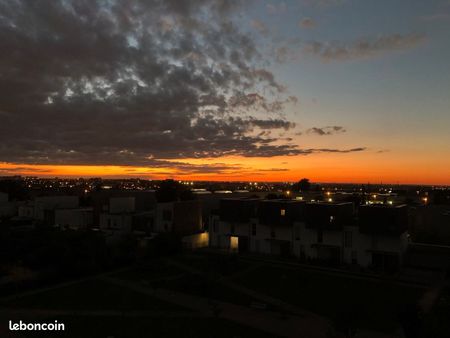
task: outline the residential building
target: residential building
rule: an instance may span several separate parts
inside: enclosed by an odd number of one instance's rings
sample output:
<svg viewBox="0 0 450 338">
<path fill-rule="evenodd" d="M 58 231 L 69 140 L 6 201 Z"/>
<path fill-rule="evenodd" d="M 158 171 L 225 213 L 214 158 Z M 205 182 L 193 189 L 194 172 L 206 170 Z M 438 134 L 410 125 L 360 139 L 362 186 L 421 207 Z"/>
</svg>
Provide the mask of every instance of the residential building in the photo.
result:
<svg viewBox="0 0 450 338">
<path fill-rule="evenodd" d="M 203 232 L 204 228 L 203 229 L 201 202 L 198 200 L 190 200 L 188 201 L 181 201 L 162 203 L 157 203 L 155 214 L 155 226 L 154 228 L 155 232 L 171 232 L 183 236 Z"/>
<path fill-rule="evenodd" d="M 337 265 L 356 265 L 386 270 L 396 270 L 400 265 L 408 244 L 407 228 L 408 224 L 407 209 L 405 205 L 394 206 L 388 205 L 373 205 L 361 206 L 357 215 L 353 203 L 315 202 L 306 202 L 294 200 L 226 199 L 221 201 L 220 210 L 211 216 L 210 246 L 234 252 L 249 252 L 287 256 L 295 256 L 306 261 L 314 261 Z"/>
<path fill-rule="evenodd" d="M 55 209 L 55 225 L 63 228 L 67 228 L 75 230 L 83 229 L 87 229 L 93 225 L 93 208 L 77 208 L 73 209 Z"/>
</svg>

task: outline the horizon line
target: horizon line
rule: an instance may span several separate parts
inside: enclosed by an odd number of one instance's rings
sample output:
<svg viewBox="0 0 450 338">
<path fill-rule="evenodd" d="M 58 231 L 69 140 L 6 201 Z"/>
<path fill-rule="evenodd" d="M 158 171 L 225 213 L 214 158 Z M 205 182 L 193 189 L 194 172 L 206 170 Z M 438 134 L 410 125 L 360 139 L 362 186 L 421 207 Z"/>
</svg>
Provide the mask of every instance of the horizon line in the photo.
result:
<svg viewBox="0 0 450 338">
<path fill-rule="evenodd" d="M 256 180 L 206 180 L 184 179 L 169 177 L 158 179 L 137 177 L 91 176 L 90 175 L 84 176 L 69 175 L 67 176 L 42 176 L 38 175 L 34 176 L 12 175 L 0 175 L 0 179 L 11 178 L 15 177 L 26 178 L 53 179 L 90 179 L 113 180 L 134 180 L 157 181 L 171 180 L 178 181 L 200 182 L 211 183 L 215 182 L 218 183 L 270 183 L 274 184 L 287 183 L 296 183 L 305 178 L 309 179 L 311 184 L 329 184 L 352 185 L 379 185 L 402 186 L 412 186 L 443 187 L 450 188 L 450 184 L 440 184 L 418 183 L 406 183 L 398 182 L 394 183 L 384 182 L 379 182 L 375 183 L 370 181 L 366 182 L 344 182 L 332 181 L 328 182 L 324 181 L 314 181 L 306 177 L 302 177 L 297 180 L 274 181 Z"/>
</svg>

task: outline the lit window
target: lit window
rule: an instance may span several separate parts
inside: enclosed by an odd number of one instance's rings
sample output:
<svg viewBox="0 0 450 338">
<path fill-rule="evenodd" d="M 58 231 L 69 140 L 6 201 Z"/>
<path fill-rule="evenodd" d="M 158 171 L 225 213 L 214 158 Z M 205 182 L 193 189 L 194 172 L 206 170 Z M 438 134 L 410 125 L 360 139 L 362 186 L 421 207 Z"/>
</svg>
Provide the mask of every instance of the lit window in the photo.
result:
<svg viewBox="0 0 450 338">
<path fill-rule="evenodd" d="M 238 251 L 239 243 L 239 238 L 236 236 L 231 236 L 230 239 L 230 250 L 233 251 Z"/>
<path fill-rule="evenodd" d="M 280 215 L 283 216 L 285 216 L 286 212 L 286 210 L 285 209 L 281 209 L 280 211 Z"/>
</svg>

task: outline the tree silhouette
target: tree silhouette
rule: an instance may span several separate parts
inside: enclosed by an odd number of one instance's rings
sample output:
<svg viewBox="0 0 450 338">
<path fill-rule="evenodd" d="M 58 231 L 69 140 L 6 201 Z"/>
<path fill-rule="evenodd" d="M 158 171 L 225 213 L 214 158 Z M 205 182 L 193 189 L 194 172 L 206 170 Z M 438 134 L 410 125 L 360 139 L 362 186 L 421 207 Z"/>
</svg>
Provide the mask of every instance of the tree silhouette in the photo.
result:
<svg viewBox="0 0 450 338">
<path fill-rule="evenodd" d="M 166 202 L 170 202 L 182 200 L 192 200 L 194 197 L 192 193 L 189 188 L 187 188 L 178 182 L 171 179 L 168 179 L 161 182 L 159 188 L 156 192 L 156 197 L 158 202 L 162 203 Z"/>
<path fill-rule="evenodd" d="M 293 189 L 297 191 L 309 191 L 311 187 L 311 184 L 309 179 L 307 178 L 302 178 L 299 182 L 293 185 Z"/>
</svg>

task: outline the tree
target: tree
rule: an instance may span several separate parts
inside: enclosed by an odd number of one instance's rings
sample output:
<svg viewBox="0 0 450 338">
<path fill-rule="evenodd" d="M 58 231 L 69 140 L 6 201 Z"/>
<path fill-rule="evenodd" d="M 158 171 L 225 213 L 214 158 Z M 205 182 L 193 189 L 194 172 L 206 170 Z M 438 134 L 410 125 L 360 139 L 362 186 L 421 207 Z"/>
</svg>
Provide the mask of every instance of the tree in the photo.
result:
<svg viewBox="0 0 450 338">
<path fill-rule="evenodd" d="M 159 189 L 156 191 L 156 195 L 157 201 L 161 203 L 168 202 L 172 202 L 182 200 L 190 200 L 194 199 L 194 195 L 192 193 L 189 188 L 187 188 L 178 182 L 171 179 L 166 179 L 168 180 L 161 181 Z"/>
<path fill-rule="evenodd" d="M 302 178 L 299 182 L 293 185 L 293 189 L 297 191 L 309 191 L 311 187 L 311 184 L 309 179 L 307 178 Z"/>
<path fill-rule="evenodd" d="M 23 180 L 11 179 L 2 179 L 4 180 L 0 180 L 0 192 L 4 192 L 8 194 L 10 200 L 25 200 L 29 198 L 29 191 L 24 181 Z"/>
</svg>

